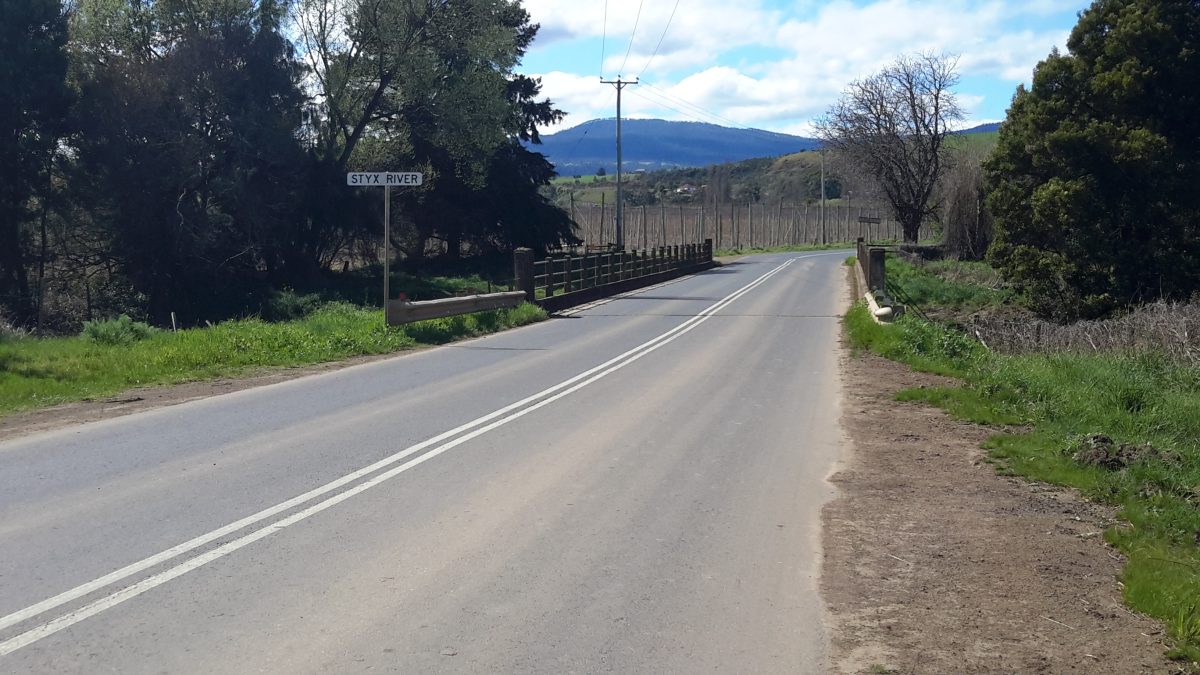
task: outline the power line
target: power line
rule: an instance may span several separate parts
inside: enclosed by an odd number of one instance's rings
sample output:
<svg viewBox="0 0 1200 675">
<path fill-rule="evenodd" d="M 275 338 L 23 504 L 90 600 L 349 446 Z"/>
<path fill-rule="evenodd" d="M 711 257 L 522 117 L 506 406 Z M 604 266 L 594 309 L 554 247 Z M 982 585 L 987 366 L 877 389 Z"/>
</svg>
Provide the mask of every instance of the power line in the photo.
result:
<svg viewBox="0 0 1200 675">
<path fill-rule="evenodd" d="M 604 63 L 606 52 L 606 35 L 607 13 L 607 0 L 605 0 L 602 27 L 602 50 L 600 64 L 600 77 L 603 78 L 604 67 Z"/>
<path fill-rule="evenodd" d="M 584 123 L 586 124 L 586 126 L 583 133 L 571 149 L 564 159 L 559 160 L 556 164 L 566 164 L 573 158 L 579 147 L 590 131 L 599 124 Z M 606 107 L 611 104 L 613 99 L 616 97 L 616 93 L 614 92 L 606 103 Z M 599 120 L 593 120 L 593 122 L 599 122 Z"/>
<path fill-rule="evenodd" d="M 672 22 L 680 3 L 680 0 L 676 0 L 672 12 L 656 46 L 651 56 L 638 76 L 639 79 L 647 70 L 659 51 Z"/>
<path fill-rule="evenodd" d="M 640 0 L 639 5 L 629 43 L 626 54 L 621 66 L 618 70 L 618 78 L 622 72 L 623 73 L 632 49 L 633 44 L 640 19 L 640 15 L 642 11 L 644 0 Z"/>
<path fill-rule="evenodd" d="M 737 122 L 721 116 L 654 85 L 648 82 L 642 82 L 647 86 L 666 99 L 675 101 L 677 104 L 686 106 L 697 111 L 701 114 L 715 120 L 717 120 L 725 124 L 740 128 L 746 128 L 745 126 Z"/>
<path fill-rule="evenodd" d="M 694 121 L 732 127 L 776 142 L 781 134 L 747 126 L 711 112 L 697 105 L 679 97 L 671 94 L 643 80 L 641 83 L 651 88 L 654 92 L 631 92 L 650 103 L 661 106 L 680 114 Z M 653 99 L 646 96 L 647 93 L 652 93 L 659 99 Z M 670 103 L 693 110 L 682 110 L 675 107 Z"/>
</svg>

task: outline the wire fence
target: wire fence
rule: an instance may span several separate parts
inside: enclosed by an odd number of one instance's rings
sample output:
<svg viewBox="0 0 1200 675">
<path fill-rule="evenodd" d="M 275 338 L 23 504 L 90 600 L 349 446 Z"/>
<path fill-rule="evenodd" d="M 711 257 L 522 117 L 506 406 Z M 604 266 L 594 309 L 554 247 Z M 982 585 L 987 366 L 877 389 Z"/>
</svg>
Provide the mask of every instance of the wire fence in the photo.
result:
<svg viewBox="0 0 1200 675">
<path fill-rule="evenodd" d="M 820 204 L 754 203 L 717 205 L 626 205 L 623 214 L 625 243 L 627 247 L 646 249 L 667 245 L 699 243 L 710 237 L 716 249 L 758 248 L 852 242 L 861 237 L 871 241 L 897 241 L 902 239 L 902 228 L 886 209 L 872 206 L 855 206 L 829 205 L 822 211 Z M 616 242 L 616 210 L 613 204 L 589 204 L 572 205 L 571 216 L 578 226 L 577 234 L 590 246 L 601 246 Z M 925 239 L 933 235 L 932 226 L 922 225 L 920 238 Z"/>
</svg>

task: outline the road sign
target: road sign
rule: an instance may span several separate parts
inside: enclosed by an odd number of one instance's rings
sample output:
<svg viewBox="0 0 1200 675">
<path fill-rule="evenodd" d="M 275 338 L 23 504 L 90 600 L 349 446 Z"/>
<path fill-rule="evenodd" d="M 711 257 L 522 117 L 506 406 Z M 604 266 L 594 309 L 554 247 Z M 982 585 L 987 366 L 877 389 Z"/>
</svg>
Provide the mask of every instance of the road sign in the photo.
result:
<svg viewBox="0 0 1200 675">
<path fill-rule="evenodd" d="M 347 174 L 347 185 L 358 187 L 410 187 L 423 185 L 423 174 L 415 172 L 352 172 Z"/>
<path fill-rule="evenodd" d="M 388 248 L 390 244 L 390 196 L 392 187 L 413 187 L 423 185 L 423 174 L 416 172 L 349 172 L 347 176 L 347 185 L 354 187 L 384 187 L 383 227 L 384 231 L 383 246 L 383 303 L 386 323 L 386 310 L 390 296 L 390 252 Z"/>
</svg>

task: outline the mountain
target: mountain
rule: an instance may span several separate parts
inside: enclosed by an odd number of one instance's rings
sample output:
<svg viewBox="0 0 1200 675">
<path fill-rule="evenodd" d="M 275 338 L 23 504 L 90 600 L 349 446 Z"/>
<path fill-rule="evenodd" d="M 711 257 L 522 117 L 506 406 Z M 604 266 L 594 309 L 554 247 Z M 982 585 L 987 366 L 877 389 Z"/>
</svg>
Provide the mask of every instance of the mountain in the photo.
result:
<svg viewBox="0 0 1200 675">
<path fill-rule="evenodd" d="M 821 142 L 815 139 L 752 129 L 740 129 L 695 122 L 677 122 L 647 119 L 622 120 L 623 162 L 626 172 L 664 168 L 704 166 L 760 157 L 773 157 L 817 148 Z M 529 147 L 547 156 L 562 176 L 593 175 L 601 166 L 609 173 L 616 171 L 615 119 L 597 119 L 554 134 L 542 136 L 542 145 Z"/>
<path fill-rule="evenodd" d="M 954 133 L 962 135 L 979 134 L 997 132 L 1000 126 L 999 121 L 994 123 L 986 123 L 967 129 L 958 131 Z"/>
</svg>

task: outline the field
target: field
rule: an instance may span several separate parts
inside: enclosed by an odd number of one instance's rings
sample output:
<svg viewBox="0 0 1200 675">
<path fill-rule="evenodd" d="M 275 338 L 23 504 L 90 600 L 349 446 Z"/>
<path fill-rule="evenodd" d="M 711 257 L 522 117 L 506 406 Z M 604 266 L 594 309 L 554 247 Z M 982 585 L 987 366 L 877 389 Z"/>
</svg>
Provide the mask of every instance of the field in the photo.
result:
<svg viewBox="0 0 1200 675">
<path fill-rule="evenodd" d="M 961 378 L 962 387 L 901 391 L 898 399 L 933 403 L 962 418 L 982 424 L 1019 426 L 1024 431 L 997 434 L 985 444 L 1000 471 L 1076 488 L 1089 499 L 1116 506 L 1124 522 L 1105 532 L 1105 539 L 1129 557 L 1123 579 L 1125 600 L 1134 608 L 1163 620 L 1173 643 L 1171 657 L 1194 663 L 1200 660 L 1200 477 L 1200 370 L 1152 350 L 1099 353 L 1046 353 L 1007 355 L 989 351 L 967 333 L 910 315 L 887 327 L 874 323 L 860 303 L 846 317 L 846 330 L 856 348 L 868 349 L 921 370 Z M 1013 301 L 1005 290 L 958 279 L 987 278 L 987 271 L 951 263 L 921 269 L 888 263 L 896 281 L 932 309 L 993 306 Z"/>
</svg>

